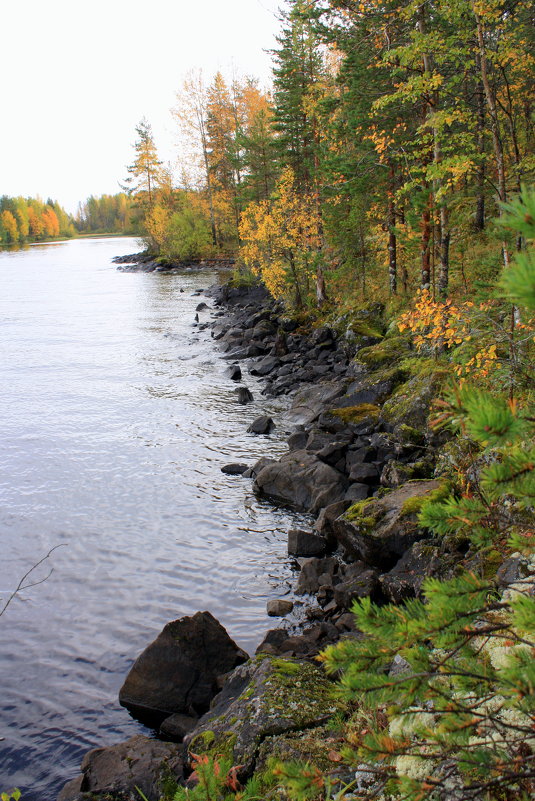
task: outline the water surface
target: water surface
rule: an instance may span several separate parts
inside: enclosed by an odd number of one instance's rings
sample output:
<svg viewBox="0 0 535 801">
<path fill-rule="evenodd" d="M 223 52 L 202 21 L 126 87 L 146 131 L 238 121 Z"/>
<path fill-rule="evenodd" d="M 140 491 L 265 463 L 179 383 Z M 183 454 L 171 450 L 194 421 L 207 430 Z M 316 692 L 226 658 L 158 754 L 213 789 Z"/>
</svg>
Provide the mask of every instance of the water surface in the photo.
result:
<svg viewBox="0 0 535 801">
<path fill-rule="evenodd" d="M 91 747 L 111 744 L 143 730 L 117 702 L 117 693 L 133 660 L 169 620 L 204 609 L 212 611 L 241 646 L 251 653 L 272 621 L 265 616 L 266 599 L 288 593 L 292 568 L 286 555 L 286 531 L 300 518 L 255 499 L 247 480 L 222 474 L 220 467 L 231 460 L 252 463 L 265 452 L 283 452 L 284 419 L 278 402 L 262 399 L 253 378 L 246 378 L 256 401 L 246 407 L 236 403 L 234 389 L 209 333 L 192 326 L 199 298 L 192 293 L 219 280 L 216 272 L 196 271 L 173 275 L 118 272 L 110 258 L 138 249 L 134 239 L 77 240 L 0 254 L 0 412 L 0 595 L 5 601 L 24 573 L 53 547 L 59 546 L 28 580 L 44 582 L 25 590 L 0 617 L 0 791 L 19 786 L 26 801 L 52 801 L 65 780 L 76 775 L 82 755 Z M 280 426 L 271 438 L 249 436 L 245 429 L 258 413 L 272 412 Z"/>
</svg>

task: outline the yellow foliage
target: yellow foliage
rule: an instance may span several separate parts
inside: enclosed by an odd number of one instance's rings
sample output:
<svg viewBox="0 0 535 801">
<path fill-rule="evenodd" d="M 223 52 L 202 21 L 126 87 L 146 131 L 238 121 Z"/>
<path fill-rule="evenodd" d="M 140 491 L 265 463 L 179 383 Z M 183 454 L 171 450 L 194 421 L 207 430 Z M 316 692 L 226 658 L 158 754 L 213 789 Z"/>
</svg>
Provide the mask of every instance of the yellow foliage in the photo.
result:
<svg viewBox="0 0 535 801">
<path fill-rule="evenodd" d="M 240 225 L 240 238 L 243 244 L 239 253 L 243 260 L 263 281 L 271 294 L 277 298 L 282 297 L 290 287 L 294 289 L 298 303 L 309 279 L 314 273 L 313 261 L 314 255 L 321 246 L 321 223 L 314 197 L 297 192 L 293 171 L 287 168 L 283 173 L 271 200 L 250 204 L 243 213 Z"/>
</svg>

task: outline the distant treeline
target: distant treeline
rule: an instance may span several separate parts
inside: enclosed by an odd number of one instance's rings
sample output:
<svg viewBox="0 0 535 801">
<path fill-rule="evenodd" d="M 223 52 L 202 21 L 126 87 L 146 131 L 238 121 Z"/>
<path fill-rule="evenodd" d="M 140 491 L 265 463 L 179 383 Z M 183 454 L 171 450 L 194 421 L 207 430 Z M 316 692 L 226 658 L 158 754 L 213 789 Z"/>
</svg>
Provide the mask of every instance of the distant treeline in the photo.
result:
<svg viewBox="0 0 535 801">
<path fill-rule="evenodd" d="M 0 197 L 0 244 L 13 244 L 29 242 L 42 241 L 57 237 L 73 237 L 76 233 L 72 217 L 55 201 L 49 199 L 45 202 L 37 198 L 11 197 L 4 195 Z"/>
<path fill-rule="evenodd" d="M 139 232 L 136 210 L 132 199 L 126 193 L 120 193 L 113 195 L 91 196 L 84 202 L 79 204 L 74 223 L 79 233 L 114 233 L 135 234 Z"/>
</svg>

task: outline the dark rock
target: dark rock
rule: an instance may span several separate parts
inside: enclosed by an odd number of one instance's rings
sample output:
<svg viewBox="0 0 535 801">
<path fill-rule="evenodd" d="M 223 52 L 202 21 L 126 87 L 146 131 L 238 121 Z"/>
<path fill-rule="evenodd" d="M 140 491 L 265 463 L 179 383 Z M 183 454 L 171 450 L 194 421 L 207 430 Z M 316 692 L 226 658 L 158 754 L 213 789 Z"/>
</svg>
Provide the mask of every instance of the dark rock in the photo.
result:
<svg viewBox="0 0 535 801">
<path fill-rule="evenodd" d="M 383 593 L 389 601 L 398 604 L 405 600 L 419 595 L 424 579 L 431 576 L 438 578 L 446 578 L 452 567 L 452 557 L 441 556 L 439 546 L 421 540 L 410 547 L 394 567 L 387 573 L 380 577 L 380 582 Z"/>
<path fill-rule="evenodd" d="M 386 463 L 381 473 L 380 482 L 381 486 L 392 488 L 400 486 L 411 478 L 412 470 L 405 464 L 395 461 Z"/>
<path fill-rule="evenodd" d="M 353 503 L 358 501 L 365 500 L 369 496 L 370 492 L 370 488 L 368 485 L 361 483 L 355 483 L 350 485 L 345 494 L 344 499 Z"/>
<path fill-rule="evenodd" d="M 242 374 L 241 369 L 239 365 L 232 365 L 226 369 L 226 373 L 228 377 L 232 380 L 237 381 L 241 380 Z"/>
<path fill-rule="evenodd" d="M 336 627 L 341 631 L 355 631 L 356 627 L 355 618 L 353 614 L 349 612 L 341 614 L 338 618 L 335 623 Z"/>
<path fill-rule="evenodd" d="M 293 609 L 294 605 L 292 601 L 278 599 L 274 599 L 267 602 L 266 608 L 268 616 L 278 617 L 288 615 Z"/>
<path fill-rule="evenodd" d="M 204 302 L 200 302 L 196 307 L 196 312 L 202 311 L 208 308 L 208 305 Z"/>
<path fill-rule="evenodd" d="M 333 529 L 335 536 L 351 555 L 373 566 L 391 568 L 410 547 L 413 543 L 424 538 L 427 533 L 418 527 L 415 499 L 421 499 L 440 486 L 440 481 L 419 481 L 408 483 L 388 493 L 383 498 L 373 498 L 361 502 L 333 522 Z"/>
<path fill-rule="evenodd" d="M 316 511 L 343 498 L 346 488 L 346 482 L 342 474 L 306 451 L 296 450 L 286 454 L 277 462 L 270 464 L 257 474 L 254 488 L 258 492 L 279 502 L 286 503 L 298 509 Z"/>
<path fill-rule="evenodd" d="M 250 370 L 251 375 L 258 376 L 263 376 L 267 375 L 280 366 L 280 362 L 278 358 L 271 356 L 267 356 L 259 362 L 253 367 Z"/>
<path fill-rule="evenodd" d="M 287 442 L 289 450 L 300 450 L 304 449 L 309 436 L 306 431 L 297 431 L 290 435 Z"/>
<path fill-rule="evenodd" d="M 276 333 L 276 328 L 274 324 L 269 320 L 262 320 L 254 326 L 251 335 L 253 340 L 264 340 L 269 337 L 270 337 Z"/>
<path fill-rule="evenodd" d="M 333 330 L 327 326 L 323 326 L 314 330 L 308 339 L 311 347 L 313 348 L 319 345 L 324 345 L 328 343 L 332 343 L 336 336 Z"/>
<path fill-rule="evenodd" d="M 305 448 L 308 451 L 316 454 L 326 446 L 328 446 L 332 441 L 332 434 L 317 428 L 312 428 L 309 433 Z"/>
<path fill-rule="evenodd" d="M 340 563 L 333 557 L 326 557 L 324 558 L 311 558 L 306 560 L 302 565 L 296 589 L 296 594 L 313 594 L 317 593 L 321 586 L 332 586 L 338 573 Z"/>
<path fill-rule="evenodd" d="M 288 349 L 287 340 L 284 332 L 281 328 L 277 333 L 275 341 L 273 347 L 273 354 L 279 357 L 284 356 L 288 354 Z"/>
<path fill-rule="evenodd" d="M 165 739 L 171 739 L 179 742 L 183 740 L 186 735 L 194 729 L 198 722 L 198 718 L 176 713 L 165 719 L 160 726 L 159 735 Z"/>
<path fill-rule="evenodd" d="M 354 446 L 348 449 L 346 457 L 346 471 L 350 474 L 353 467 L 364 463 L 368 464 L 375 461 L 376 453 L 375 449 L 368 444 L 358 447 Z"/>
<path fill-rule="evenodd" d="M 349 475 L 350 481 L 362 484 L 378 484 L 380 479 L 380 472 L 376 464 L 358 463 L 352 466 Z"/>
<path fill-rule="evenodd" d="M 331 405 L 338 398 L 344 394 L 348 383 L 344 381 L 337 381 L 308 387 L 298 392 L 295 397 L 292 406 L 287 415 L 288 419 L 295 424 L 309 424 L 317 419 L 327 405 Z"/>
<path fill-rule="evenodd" d="M 351 504 L 351 500 L 344 499 L 329 505 L 321 509 L 320 513 L 314 525 L 315 530 L 329 541 L 332 537 L 334 532 L 332 526 L 333 522 L 347 510 Z"/>
<path fill-rule="evenodd" d="M 82 776 L 68 783 L 58 797 L 58 801 L 70 801 L 86 799 L 93 801 L 115 799 L 122 801 L 139 801 L 140 796 L 139 791 L 150 801 L 158 801 L 165 791 L 170 779 L 178 783 L 183 779 L 182 746 L 137 735 L 125 742 L 106 748 L 99 748 L 89 751 L 85 756 L 81 764 Z"/>
<path fill-rule="evenodd" d="M 348 443 L 348 439 L 344 440 L 338 440 L 332 441 L 323 446 L 317 453 L 318 458 L 342 472 L 345 471 L 346 459 L 346 454 Z"/>
<path fill-rule="evenodd" d="M 220 623 L 208 612 L 198 612 L 191 617 L 187 616 L 167 624 L 154 642 L 147 647 L 134 663 L 119 693 L 120 703 L 141 718 L 150 721 L 176 713 L 197 714 L 207 709 L 214 694 L 216 676 L 231 670 L 247 659 L 247 654 L 234 643 Z"/>
<path fill-rule="evenodd" d="M 267 632 L 263 640 L 257 648 L 256 650 L 256 654 L 262 653 L 277 654 L 280 652 L 280 647 L 284 641 L 288 639 L 288 632 L 284 629 L 272 629 Z"/>
<path fill-rule="evenodd" d="M 271 417 L 267 416 L 260 416 L 254 420 L 252 424 L 248 427 L 247 431 L 250 433 L 259 434 L 269 434 L 275 427 L 274 421 Z"/>
<path fill-rule="evenodd" d="M 383 406 L 381 413 L 382 418 L 395 426 L 395 430 L 402 426 L 409 427 L 418 431 L 426 430 L 431 401 L 437 395 L 446 376 L 449 376 L 449 372 L 444 370 L 438 370 L 430 375 L 417 375 L 402 384 L 392 396 Z"/>
<path fill-rule="evenodd" d="M 250 471 L 251 475 L 249 477 L 255 478 L 263 469 L 269 465 L 276 464 L 277 462 L 273 457 L 263 456 L 253 466 Z"/>
<path fill-rule="evenodd" d="M 512 556 L 504 561 L 499 567 L 496 573 L 496 578 L 499 586 L 504 588 L 513 583 L 521 581 L 527 577 L 530 573 L 528 561 L 524 556 Z"/>
<path fill-rule="evenodd" d="M 221 472 L 230 475 L 242 475 L 248 469 L 248 465 L 239 463 L 233 463 L 225 465 L 221 468 Z"/>
<path fill-rule="evenodd" d="M 237 395 L 237 399 L 238 403 L 242 404 L 246 404 L 253 401 L 253 396 L 250 390 L 246 387 L 240 387 L 236 389 Z"/>
<path fill-rule="evenodd" d="M 280 320 L 280 326 L 283 331 L 287 333 L 291 333 L 295 331 L 298 327 L 298 323 L 295 319 L 284 318 Z"/>
<path fill-rule="evenodd" d="M 226 354 L 222 357 L 226 360 L 238 360 L 255 358 L 266 354 L 266 348 L 258 343 L 254 343 L 237 349 L 231 349 L 229 353 Z"/>
<path fill-rule="evenodd" d="M 327 546 L 327 542 L 324 537 L 318 535 L 308 531 L 298 530 L 290 530 L 288 533 L 288 554 L 290 555 L 306 557 L 321 556 L 325 553 Z"/>
<path fill-rule="evenodd" d="M 353 601 L 359 598 L 375 596 L 376 590 L 378 586 L 378 573 L 373 569 L 361 562 L 357 562 L 348 566 L 351 570 L 344 570 L 342 582 L 338 584 L 334 587 L 334 599 L 338 607 L 345 609 L 349 609 Z"/>
</svg>

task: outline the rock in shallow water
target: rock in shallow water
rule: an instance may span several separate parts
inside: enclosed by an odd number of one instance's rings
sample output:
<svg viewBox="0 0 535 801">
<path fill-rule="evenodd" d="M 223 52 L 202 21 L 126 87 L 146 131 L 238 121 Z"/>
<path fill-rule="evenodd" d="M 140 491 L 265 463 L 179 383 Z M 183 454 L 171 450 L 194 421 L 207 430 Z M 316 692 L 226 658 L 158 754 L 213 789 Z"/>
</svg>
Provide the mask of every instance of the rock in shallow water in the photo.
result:
<svg viewBox="0 0 535 801">
<path fill-rule="evenodd" d="M 226 673 L 248 659 L 247 654 L 234 643 L 220 623 L 208 612 L 198 612 L 191 617 L 187 616 L 167 624 L 154 642 L 147 647 L 134 663 L 119 693 L 120 703 L 129 709 L 140 719 L 151 723 L 175 713 L 198 714 L 205 712 L 217 691 L 216 680 L 219 675 Z"/>
<path fill-rule="evenodd" d="M 347 484 L 343 475 L 305 450 L 296 450 L 284 455 L 279 461 L 269 464 L 257 473 L 254 489 L 261 494 L 269 497 L 276 501 L 289 504 L 296 508 L 314 512 L 343 498 L 346 490 Z"/>
<path fill-rule="evenodd" d="M 129 740 L 107 748 L 98 748 L 86 753 L 81 766 L 82 774 L 66 784 L 58 797 L 58 801 L 70 801 L 81 800 L 93 801 L 115 799 L 122 801 L 140 801 L 139 789 L 149 801 L 158 801 L 170 779 L 181 780 L 183 775 L 182 746 L 163 742 L 139 735 Z"/>
<path fill-rule="evenodd" d="M 240 463 L 233 463 L 226 465 L 221 468 L 221 472 L 230 475 L 243 475 L 243 473 L 249 469 L 248 465 Z"/>
<path fill-rule="evenodd" d="M 275 599 L 267 602 L 267 612 L 268 616 L 273 616 L 275 617 L 284 616 L 290 613 L 293 609 L 294 605 L 291 601 Z"/>
<path fill-rule="evenodd" d="M 247 432 L 257 434 L 269 434 L 275 427 L 274 421 L 271 417 L 267 416 L 262 416 L 255 419 L 252 424 L 248 427 Z"/>
</svg>

